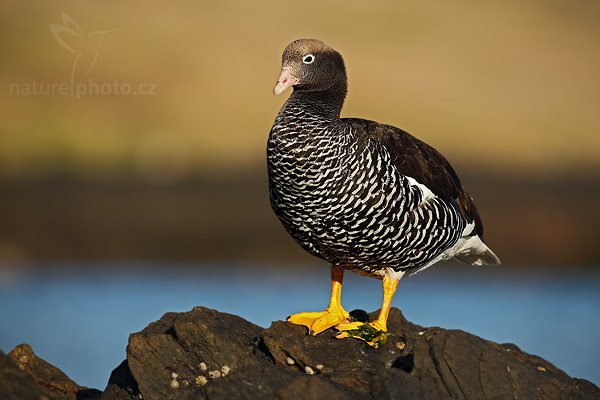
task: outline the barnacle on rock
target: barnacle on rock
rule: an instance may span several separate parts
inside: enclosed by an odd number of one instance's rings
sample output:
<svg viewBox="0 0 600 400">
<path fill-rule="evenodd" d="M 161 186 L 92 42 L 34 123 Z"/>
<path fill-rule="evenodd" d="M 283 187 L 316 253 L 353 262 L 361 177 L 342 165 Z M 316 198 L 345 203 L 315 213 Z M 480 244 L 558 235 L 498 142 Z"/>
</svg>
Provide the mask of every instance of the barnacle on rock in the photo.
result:
<svg viewBox="0 0 600 400">
<path fill-rule="evenodd" d="M 206 377 L 201 375 L 198 375 L 195 379 L 195 383 L 200 386 L 201 386 L 205 385 L 208 381 Z"/>
</svg>

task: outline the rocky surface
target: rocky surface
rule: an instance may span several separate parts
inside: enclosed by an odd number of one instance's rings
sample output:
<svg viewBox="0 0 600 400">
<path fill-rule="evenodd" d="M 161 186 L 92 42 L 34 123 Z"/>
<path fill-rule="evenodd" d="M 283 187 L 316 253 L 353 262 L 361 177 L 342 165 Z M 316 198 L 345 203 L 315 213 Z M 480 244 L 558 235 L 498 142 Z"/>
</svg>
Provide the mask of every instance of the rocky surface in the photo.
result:
<svg viewBox="0 0 600 400">
<path fill-rule="evenodd" d="M 102 394 L 99 390 L 86 388 L 78 385 L 57 368 L 36 356 L 31 347 L 25 343 L 16 347 L 7 355 L 0 353 L 0 399 L 13 400 L 71 400 L 100 399 Z"/>
<path fill-rule="evenodd" d="M 392 309 L 388 323 L 390 332 L 387 344 L 379 349 L 373 349 L 353 339 L 337 340 L 331 330 L 315 337 L 307 336 L 305 328 L 279 321 L 264 329 L 236 316 L 197 306 L 192 311 L 184 313 L 168 313 L 142 331 L 130 336 L 126 360 L 114 370 L 103 393 L 80 387 L 55 368 L 36 357 L 28 346 L 21 346 L 1 358 L 0 399 L 67 399 L 100 398 L 104 400 L 163 399 L 387 399 L 600 399 L 600 389 L 587 381 L 570 377 L 547 361 L 523 352 L 514 345 L 493 343 L 462 331 L 420 327 L 407 321 L 398 309 Z"/>
</svg>

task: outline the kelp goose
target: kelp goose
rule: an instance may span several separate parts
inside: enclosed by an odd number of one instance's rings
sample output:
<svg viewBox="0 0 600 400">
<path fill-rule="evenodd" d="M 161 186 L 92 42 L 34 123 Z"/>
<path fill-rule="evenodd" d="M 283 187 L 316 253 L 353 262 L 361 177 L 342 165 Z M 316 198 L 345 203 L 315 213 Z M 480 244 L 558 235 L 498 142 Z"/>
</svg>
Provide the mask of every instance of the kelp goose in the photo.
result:
<svg viewBox="0 0 600 400">
<path fill-rule="evenodd" d="M 303 312 L 288 317 L 288 321 L 308 327 L 309 333 L 315 335 L 331 327 L 340 331 L 338 338 L 355 337 L 377 348 L 386 341 L 386 323 L 392 299 L 399 280 L 407 273 L 413 274 L 443 260 L 455 259 L 476 265 L 500 263 L 499 258 L 483 243 L 483 226 L 473 199 L 465 190 L 450 163 L 435 149 L 400 129 L 365 119 L 339 117 L 347 92 L 347 78 L 343 58 L 338 52 L 319 40 L 301 39 L 290 43 L 283 53 L 281 74 L 273 91 L 277 96 L 291 86 L 293 92 L 277 115 L 268 138 L 267 157 L 271 206 L 287 231 L 306 251 L 331 263 L 332 290 L 329 306 L 323 312 Z M 341 305 L 340 299 L 344 269 L 365 274 L 383 280 L 383 301 L 379 317 L 371 323 L 353 322 Z"/>
</svg>

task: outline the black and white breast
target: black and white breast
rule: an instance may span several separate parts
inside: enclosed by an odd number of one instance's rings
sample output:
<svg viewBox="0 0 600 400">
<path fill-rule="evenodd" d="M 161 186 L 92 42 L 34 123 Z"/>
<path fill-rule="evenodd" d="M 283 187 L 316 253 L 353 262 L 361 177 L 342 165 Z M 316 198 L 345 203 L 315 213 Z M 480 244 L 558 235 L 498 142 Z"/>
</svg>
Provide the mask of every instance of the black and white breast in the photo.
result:
<svg viewBox="0 0 600 400">
<path fill-rule="evenodd" d="M 498 259 L 483 241 L 483 226 L 473 199 L 465 190 L 450 163 L 435 149 L 400 129 L 364 119 L 339 117 L 347 92 L 347 79 L 342 55 L 318 40 L 298 40 L 290 44 L 284 52 L 282 73 L 274 92 L 278 94 L 293 85 L 293 92 L 277 115 L 268 139 L 267 156 L 271 205 L 288 233 L 307 251 L 338 266 L 375 276 L 397 272 L 415 272 L 451 258 L 474 264 L 500 263 Z"/>
</svg>

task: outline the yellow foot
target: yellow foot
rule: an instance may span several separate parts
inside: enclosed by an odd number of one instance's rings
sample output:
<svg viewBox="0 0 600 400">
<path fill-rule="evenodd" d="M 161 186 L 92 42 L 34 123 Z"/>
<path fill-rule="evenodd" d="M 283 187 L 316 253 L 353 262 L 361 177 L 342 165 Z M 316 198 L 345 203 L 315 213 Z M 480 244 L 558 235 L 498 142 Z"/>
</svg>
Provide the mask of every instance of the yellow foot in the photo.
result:
<svg viewBox="0 0 600 400">
<path fill-rule="evenodd" d="M 356 322 L 340 324 L 336 326 L 336 330 L 342 331 L 335 337 L 338 339 L 349 338 L 347 337 L 358 339 L 364 341 L 372 347 L 374 348 L 378 348 L 384 345 L 387 340 L 387 334 L 385 328 L 381 330 L 376 321 L 370 323 Z"/>
<path fill-rule="evenodd" d="M 321 312 L 306 312 L 294 314 L 288 317 L 286 320 L 294 324 L 306 326 L 309 330 L 309 335 L 316 335 L 332 327 L 342 323 L 348 322 L 350 319 L 349 313 L 341 308 L 329 308 Z"/>
</svg>

